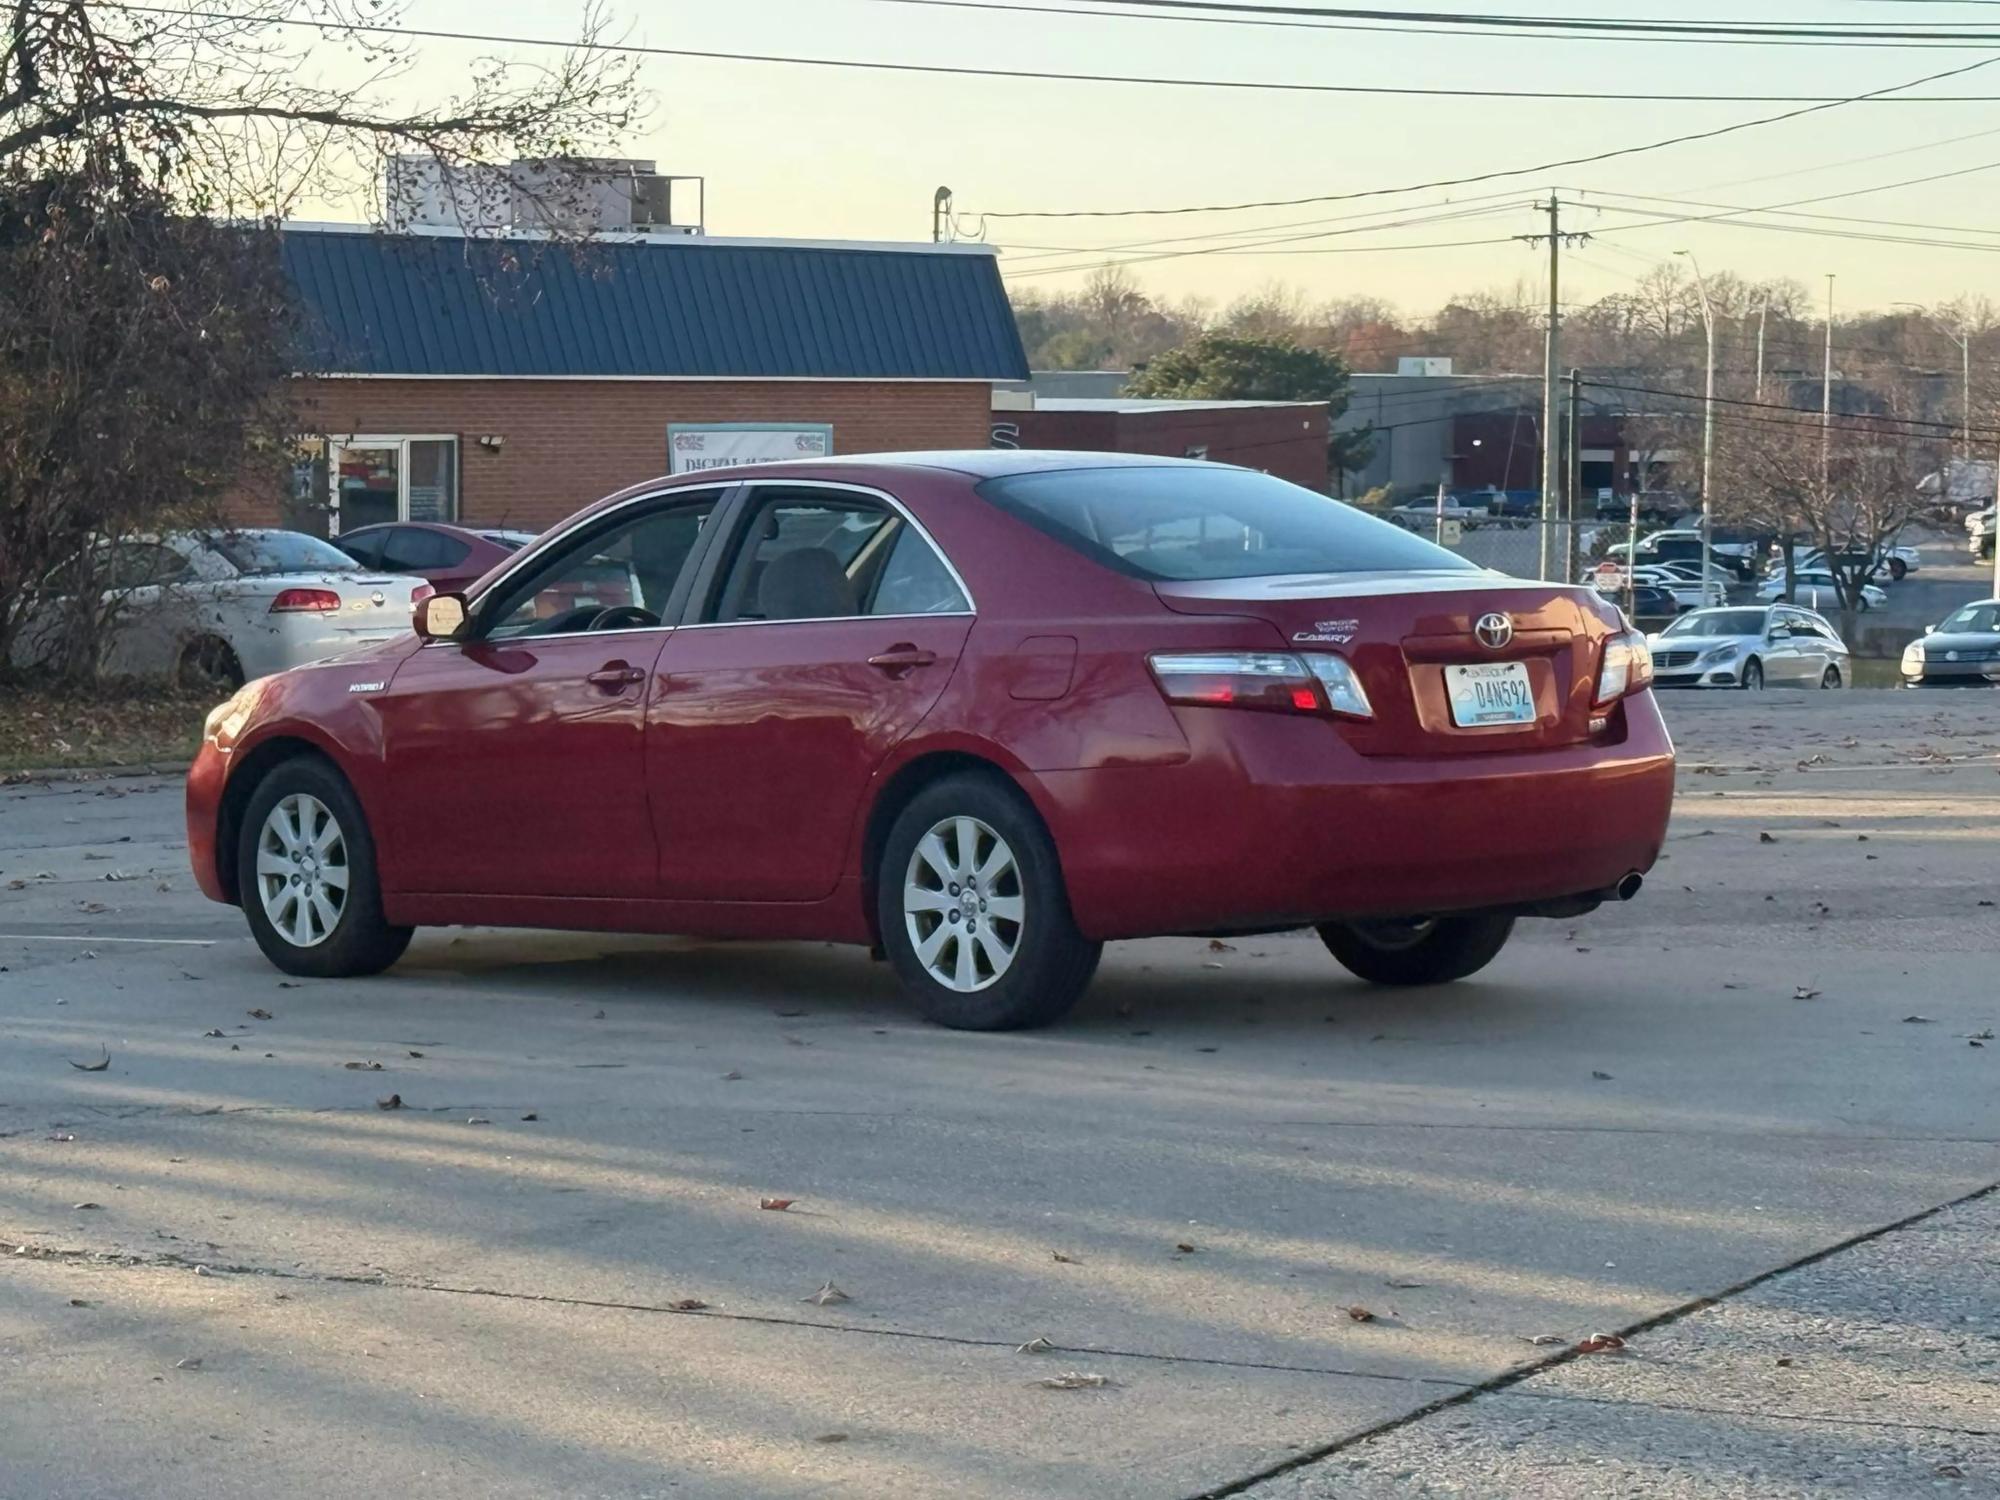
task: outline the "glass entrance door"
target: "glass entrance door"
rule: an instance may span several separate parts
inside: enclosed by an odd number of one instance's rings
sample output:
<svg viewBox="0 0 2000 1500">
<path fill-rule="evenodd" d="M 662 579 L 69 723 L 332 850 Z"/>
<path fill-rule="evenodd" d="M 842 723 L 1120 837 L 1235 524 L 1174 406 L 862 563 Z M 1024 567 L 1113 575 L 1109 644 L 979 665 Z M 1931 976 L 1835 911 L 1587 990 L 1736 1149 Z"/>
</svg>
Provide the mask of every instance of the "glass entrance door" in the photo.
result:
<svg viewBox="0 0 2000 1500">
<path fill-rule="evenodd" d="M 457 522 L 459 512 L 457 486 L 457 439 L 449 436 L 391 437 L 355 436 L 330 441 L 330 534 L 337 535 L 371 525 L 404 521 Z"/>
</svg>

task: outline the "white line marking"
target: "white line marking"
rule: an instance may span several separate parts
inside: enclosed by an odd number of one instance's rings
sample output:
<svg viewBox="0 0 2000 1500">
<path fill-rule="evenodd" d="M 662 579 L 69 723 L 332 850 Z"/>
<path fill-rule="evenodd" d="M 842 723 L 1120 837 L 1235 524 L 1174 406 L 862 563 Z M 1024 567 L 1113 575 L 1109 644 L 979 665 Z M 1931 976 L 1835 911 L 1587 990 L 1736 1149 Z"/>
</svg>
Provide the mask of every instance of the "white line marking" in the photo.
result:
<svg viewBox="0 0 2000 1500">
<path fill-rule="evenodd" d="M 64 935 L 14 934 L 0 934 L 0 942 L 67 942 L 101 944 L 109 943 L 202 946 L 214 946 L 217 940 L 202 940 L 167 938 L 95 937 L 84 937 Z"/>
</svg>

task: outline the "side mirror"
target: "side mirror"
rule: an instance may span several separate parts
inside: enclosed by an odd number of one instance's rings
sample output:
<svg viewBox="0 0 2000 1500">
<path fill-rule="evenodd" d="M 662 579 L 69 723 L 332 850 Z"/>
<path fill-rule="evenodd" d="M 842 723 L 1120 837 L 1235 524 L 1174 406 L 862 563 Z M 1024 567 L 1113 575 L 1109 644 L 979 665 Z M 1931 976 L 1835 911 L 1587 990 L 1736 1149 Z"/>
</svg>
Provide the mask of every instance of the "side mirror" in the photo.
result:
<svg viewBox="0 0 2000 1500">
<path fill-rule="evenodd" d="M 413 626 L 420 639 L 427 641 L 439 641 L 455 639 L 462 633 L 467 620 L 466 601 L 461 593 L 432 594 L 419 602 L 413 613 Z"/>
</svg>

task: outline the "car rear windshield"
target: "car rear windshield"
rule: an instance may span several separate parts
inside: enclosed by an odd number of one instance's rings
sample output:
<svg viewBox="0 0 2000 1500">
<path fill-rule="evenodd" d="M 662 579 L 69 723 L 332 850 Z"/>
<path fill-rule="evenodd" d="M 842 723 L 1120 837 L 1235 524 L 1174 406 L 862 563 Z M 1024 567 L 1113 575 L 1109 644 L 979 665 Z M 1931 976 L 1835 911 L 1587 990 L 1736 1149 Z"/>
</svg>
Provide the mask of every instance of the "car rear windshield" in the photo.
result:
<svg viewBox="0 0 2000 1500">
<path fill-rule="evenodd" d="M 358 572 L 357 561 L 329 543 L 304 533 L 281 531 L 242 531 L 215 534 L 205 539 L 242 574 L 280 574 L 296 572 Z"/>
<path fill-rule="evenodd" d="M 1696 612 L 1683 616 L 1667 627 L 1663 635 L 1681 637 L 1723 637 L 1760 635 L 1765 628 L 1766 612 L 1759 609 L 1734 609 Z"/>
<path fill-rule="evenodd" d="M 1262 473 L 1226 467 L 1182 467 L 1102 467 L 1029 473 L 987 480 L 976 488 L 981 497 L 1108 567 L 1154 581 L 1210 580 L 1297 573 L 1422 572 L 1479 572 L 1457 555 L 1342 503 Z"/>
</svg>

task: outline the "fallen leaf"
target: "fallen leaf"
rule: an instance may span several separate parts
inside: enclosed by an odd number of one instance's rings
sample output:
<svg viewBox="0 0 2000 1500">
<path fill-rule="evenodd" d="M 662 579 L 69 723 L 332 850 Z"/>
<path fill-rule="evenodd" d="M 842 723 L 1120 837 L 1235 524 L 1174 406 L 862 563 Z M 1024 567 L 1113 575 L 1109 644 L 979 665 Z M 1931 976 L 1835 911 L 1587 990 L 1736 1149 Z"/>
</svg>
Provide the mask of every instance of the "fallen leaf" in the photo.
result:
<svg viewBox="0 0 2000 1500">
<path fill-rule="evenodd" d="M 1795 1360 L 1791 1357 L 1778 1357 L 1775 1362 L 1778 1367 L 1794 1367 Z"/>
<path fill-rule="evenodd" d="M 521 1116 L 520 1119 L 523 1122 L 539 1122 L 539 1113 L 531 1111 Z"/>
<path fill-rule="evenodd" d="M 1043 1378 L 1033 1383 L 1040 1387 L 1055 1390 L 1071 1390 L 1109 1387 L 1112 1383 L 1109 1377 L 1099 1374 L 1075 1371 L 1069 1371 Z"/>
<path fill-rule="evenodd" d="M 227 1034 L 218 1028 L 213 1028 L 203 1033 L 203 1038 L 223 1038 Z"/>
<path fill-rule="evenodd" d="M 71 1298 L 68 1302 L 69 1306 L 77 1308 L 84 1308 L 90 1306 L 90 1303 L 84 1299 L 78 1298 Z"/>
<path fill-rule="evenodd" d="M 776 1211 L 784 1211 L 789 1209 L 796 1200 L 789 1198 L 765 1197 L 759 1199 L 759 1208 L 763 1210 Z"/>
<path fill-rule="evenodd" d="M 1554 1334 L 1543 1334 L 1527 1337 L 1526 1341 L 1533 1345 L 1540 1346 L 1566 1345 L 1570 1342 L 1565 1336 Z"/>
<path fill-rule="evenodd" d="M 469 1125 L 484 1125 L 492 1123 L 488 1117 L 473 1116 L 469 1116 L 465 1122 Z"/>
<path fill-rule="evenodd" d="M 73 1204 L 73 1210 L 79 1211 L 90 1210 L 97 1210 L 102 1208 L 102 1204 L 92 1201 L 81 1201 Z"/>
<path fill-rule="evenodd" d="M 1365 1306 L 1354 1304 L 1343 1308 L 1350 1320 L 1362 1323 L 1376 1321 L 1376 1314 Z"/>
<path fill-rule="evenodd" d="M 1196 1253 L 1197 1248 L 1194 1244 L 1186 1242 L 1180 1242 L 1175 1245 L 1175 1251 L 1180 1254 L 1191 1254 Z"/>
<path fill-rule="evenodd" d="M 408 1050 L 407 1055 L 411 1058 L 420 1059 L 426 1055 L 423 1052 L 415 1050 Z"/>
<path fill-rule="evenodd" d="M 606 1012 L 600 1008 L 591 1018 L 595 1020 L 601 1020 L 606 1019 Z"/>
<path fill-rule="evenodd" d="M 679 1312 L 692 1312 L 706 1309 L 709 1305 L 703 1300 L 691 1297 L 678 1300 L 670 1304 L 670 1309 Z"/>
<path fill-rule="evenodd" d="M 103 914 L 111 909 L 103 903 L 92 901 L 82 901 L 78 903 L 79 910 L 86 914 Z"/>
<path fill-rule="evenodd" d="M 1208 943 L 1208 951 L 1216 953 L 1233 952 L 1237 951 L 1236 947 L 1219 939 L 1211 939 Z"/>
<path fill-rule="evenodd" d="M 1611 1081 L 1614 1075 L 1607 1072 L 1597 1070 L 1593 1070 L 1592 1074 L 1593 1080 L 1604 1081 Z"/>
<path fill-rule="evenodd" d="M 300 983 L 289 980 L 279 980 L 277 987 L 281 989 L 294 989 L 302 987 Z"/>
<path fill-rule="evenodd" d="M 1626 1348 L 1626 1341 L 1616 1334 L 1594 1334 L 1576 1344 L 1575 1353 L 1586 1354 L 1620 1352 Z"/>
<path fill-rule="evenodd" d="M 377 1061 L 350 1061 L 343 1064 L 344 1068 L 348 1070 L 373 1071 L 383 1071 L 383 1065 Z"/>
<path fill-rule="evenodd" d="M 1075 1258 L 1058 1251 L 1051 1251 L 1053 1262 L 1065 1264 L 1082 1264 Z"/>
<path fill-rule="evenodd" d="M 721 1075 L 722 1081 L 742 1081 L 744 1075 L 739 1071 L 735 1070 L 731 1070 Z"/>
<path fill-rule="evenodd" d="M 1209 961 L 1202 964 L 1204 970 L 1222 970 L 1226 967 L 1218 962 Z"/>
<path fill-rule="evenodd" d="M 1415 1289 L 1424 1287 L 1428 1284 L 1419 1281 L 1402 1279 L 1387 1279 L 1383 1285 L 1393 1289 Z"/>
<path fill-rule="evenodd" d="M 1939 1477 L 1944 1478 L 1961 1479 L 1965 1477 L 1964 1469 L 1956 1464 L 1947 1462 L 1936 1465 L 1933 1472 Z"/>
<path fill-rule="evenodd" d="M 1774 844 L 1779 841 L 1771 834 L 1767 832 L 1760 832 L 1759 837 L 1760 844 Z"/>
<path fill-rule="evenodd" d="M 98 1064 L 81 1064 L 69 1059 L 69 1065 L 74 1069 L 87 1072 L 100 1072 L 108 1070 L 109 1064 L 109 1058 L 108 1049 L 102 1049 L 103 1056 Z"/>
<path fill-rule="evenodd" d="M 842 1432 L 832 1432 L 815 1436 L 814 1442 L 824 1444 L 837 1444 L 849 1441 L 849 1434 Z"/>
<path fill-rule="evenodd" d="M 1017 1347 L 1017 1353 L 1035 1355 L 1046 1353 L 1053 1350 L 1057 1347 L 1047 1338 L 1041 1336 L 1037 1336 Z"/>
<path fill-rule="evenodd" d="M 202 1366 L 203 1362 L 200 1357 L 188 1357 L 177 1361 L 174 1368 L 182 1370 L 199 1370 Z"/>
<path fill-rule="evenodd" d="M 1932 1024 L 1932 1018 L 1918 1014 L 1911 1014 L 1903 1018 L 1903 1024 Z"/>
<path fill-rule="evenodd" d="M 253 1019 L 265 1021 L 273 1019 L 272 1013 L 262 1007 L 250 1009 L 246 1014 Z"/>
<path fill-rule="evenodd" d="M 850 1301 L 851 1297 L 829 1280 L 816 1292 L 810 1296 L 801 1300 L 823 1306 Z"/>
<path fill-rule="evenodd" d="M 1822 992 L 1818 989 L 1799 985 L 1795 989 L 1792 999 L 1802 1001 L 1811 1000 L 1820 996 Z"/>
<path fill-rule="evenodd" d="M 403 1102 L 399 1093 L 393 1093 L 376 1101 L 378 1108 L 385 1110 L 396 1110 L 403 1107 Z"/>
</svg>

